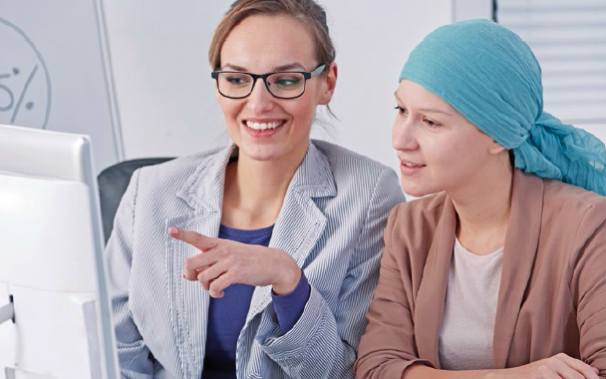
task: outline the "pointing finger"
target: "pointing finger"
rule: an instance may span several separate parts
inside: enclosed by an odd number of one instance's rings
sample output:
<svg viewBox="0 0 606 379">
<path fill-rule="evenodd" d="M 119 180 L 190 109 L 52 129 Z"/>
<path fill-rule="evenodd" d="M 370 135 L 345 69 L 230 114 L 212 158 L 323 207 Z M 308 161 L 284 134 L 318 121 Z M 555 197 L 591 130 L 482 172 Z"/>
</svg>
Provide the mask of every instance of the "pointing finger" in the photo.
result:
<svg viewBox="0 0 606 379">
<path fill-rule="evenodd" d="M 203 251 L 206 251 L 217 246 L 217 239 L 209 237 L 193 231 L 183 230 L 179 229 L 175 227 L 170 227 L 168 231 L 171 237 L 189 244 Z"/>
</svg>

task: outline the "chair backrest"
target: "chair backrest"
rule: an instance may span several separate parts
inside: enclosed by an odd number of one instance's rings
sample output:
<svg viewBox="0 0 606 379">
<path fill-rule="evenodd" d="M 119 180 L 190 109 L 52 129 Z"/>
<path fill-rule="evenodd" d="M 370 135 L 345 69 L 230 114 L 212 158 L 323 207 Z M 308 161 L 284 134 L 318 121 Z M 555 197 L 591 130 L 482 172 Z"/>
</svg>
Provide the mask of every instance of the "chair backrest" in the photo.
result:
<svg viewBox="0 0 606 379">
<path fill-rule="evenodd" d="M 102 220 L 105 244 L 107 242 L 113 229 L 114 218 L 122 197 L 126 189 L 135 170 L 141 167 L 162 163 L 175 158 L 162 157 L 164 158 L 146 158 L 129 160 L 121 162 L 106 168 L 98 176 L 98 184 L 100 195 L 100 203 Z"/>
</svg>

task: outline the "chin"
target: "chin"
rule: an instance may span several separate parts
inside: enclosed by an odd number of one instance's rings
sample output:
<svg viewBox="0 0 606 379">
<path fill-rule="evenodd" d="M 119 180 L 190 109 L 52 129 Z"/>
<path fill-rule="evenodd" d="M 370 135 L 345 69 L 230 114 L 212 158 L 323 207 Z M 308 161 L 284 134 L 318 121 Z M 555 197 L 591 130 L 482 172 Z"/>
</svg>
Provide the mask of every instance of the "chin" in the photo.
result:
<svg viewBox="0 0 606 379">
<path fill-rule="evenodd" d="M 401 180 L 401 185 L 402 189 L 405 193 L 405 194 L 413 197 L 418 198 L 433 194 L 437 192 L 438 192 L 438 190 L 430 189 L 431 188 L 426 188 L 422 186 L 407 184 L 402 181 Z"/>
<path fill-rule="evenodd" d="M 403 189 L 404 193 L 408 196 L 410 196 L 414 198 L 419 198 L 432 194 L 432 193 L 424 191 L 418 191 Z"/>
<path fill-rule="evenodd" d="M 280 159 L 281 155 L 279 150 L 269 146 L 257 147 L 259 146 L 252 147 L 248 146 L 239 146 L 240 154 L 245 154 L 249 158 L 253 160 L 260 161 L 271 161 L 275 160 Z"/>
</svg>

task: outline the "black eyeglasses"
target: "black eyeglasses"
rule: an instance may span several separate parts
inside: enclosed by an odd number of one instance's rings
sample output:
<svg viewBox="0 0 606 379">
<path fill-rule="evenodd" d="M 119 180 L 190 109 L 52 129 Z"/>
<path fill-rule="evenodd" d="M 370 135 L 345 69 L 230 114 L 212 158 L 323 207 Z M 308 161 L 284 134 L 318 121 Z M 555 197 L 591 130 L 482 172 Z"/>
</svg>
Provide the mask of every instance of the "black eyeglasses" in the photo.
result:
<svg viewBox="0 0 606 379">
<path fill-rule="evenodd" d="M 224 71 L 213 71 L 210 76 L 216 80 L 219 93 L 226 98 L 235 99 L 241 99 L 249 96 L 252 92 L 257 79 L 262 79 L 268 91 L 275 97 L 281 99 L 293 99 L 302 96 L 305 90 L 306 81 L 322 73 L 327 65 L 321 65 L 310 72 L 297 71 L 281 72 L 277 72 L 260 75 L 242 72 Z"/>
</svg>

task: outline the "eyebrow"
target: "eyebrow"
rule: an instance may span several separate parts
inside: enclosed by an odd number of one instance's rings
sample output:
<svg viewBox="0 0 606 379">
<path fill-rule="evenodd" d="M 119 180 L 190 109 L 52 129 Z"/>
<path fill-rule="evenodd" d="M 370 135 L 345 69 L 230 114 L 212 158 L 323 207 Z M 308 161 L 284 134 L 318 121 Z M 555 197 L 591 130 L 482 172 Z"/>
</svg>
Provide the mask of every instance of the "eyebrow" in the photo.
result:
<svg viewBox="0 0 606 379">
<path fill-rule="evenodd" d="M 419 111 L 426 113 L 438 113 L 450 116 L 454 116 L 452 114 L 445 111 L 440 110 L 431 108 L 420 108 Z M 393 93 L 396 98 L 400 103 L 405 103 L 398 97 L 397 92 L 397 91 Z"/>
<path fill-rule="evenodd" d="M 271 72 L 277 72 L 293 70 L 300 70 L 305 71 L 305 67 L 302 64 L 298 63 L 290 63 L 285 65 L 277 66 L 272 68 Z M 236 71 L 244 72 L 248 72 L 246 68 L 232 64 L 229 63 L 224 65 L 221 69 L 223 70 L 228 69 Z"/>
</svg>

